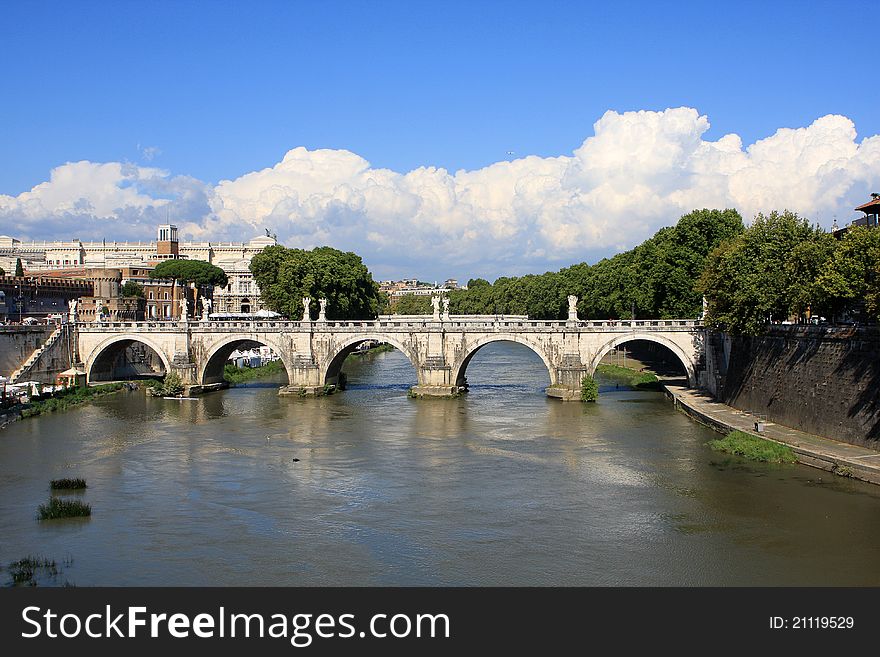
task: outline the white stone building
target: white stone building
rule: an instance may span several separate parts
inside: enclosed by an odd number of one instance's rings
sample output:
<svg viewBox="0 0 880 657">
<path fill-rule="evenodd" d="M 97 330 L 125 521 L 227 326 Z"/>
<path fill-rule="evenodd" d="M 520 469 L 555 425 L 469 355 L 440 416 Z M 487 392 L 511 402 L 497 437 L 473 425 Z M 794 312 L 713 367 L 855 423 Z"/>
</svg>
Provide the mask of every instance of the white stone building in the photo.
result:
<svg viewBox="0 0 880 657">
<path fill-rule="evenodd" d="M 0 236 L 0 266 L 10 273 L 14 272 L 16 261 L 20 257 L 25 271 L 96 268 L 104 269 L 149 264 L 173 257 L 206 261 L 223 269 L 227 274 L 229 282 L 226 288 L 215 288 L 213 311 L 225 313 L 251 313 L 264 309 L 258 288 L 248 267 L 253 256 L 269 246 L 278 244 L 274 237 L 258 236 L 246 242 L 178 242 L 177 228 L 169 224 L 158 226 L 156 242 L 120 242 L 114 241 L 86 242 L 76 239 L 69 241 L 37 241 L 25 242 L 9 236 Z"/>
</svg>

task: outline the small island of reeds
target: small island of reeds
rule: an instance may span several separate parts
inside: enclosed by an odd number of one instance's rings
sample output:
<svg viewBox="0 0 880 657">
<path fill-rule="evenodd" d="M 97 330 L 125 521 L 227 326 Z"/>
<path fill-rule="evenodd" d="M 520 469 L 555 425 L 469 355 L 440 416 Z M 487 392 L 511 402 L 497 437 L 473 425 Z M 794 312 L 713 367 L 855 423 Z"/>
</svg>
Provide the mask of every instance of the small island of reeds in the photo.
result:
<svg viewBox="0 0 880 657">
<path fill-rule="evenodd" d="M 81 490 L 87 488 L 86 480 L 81 478 L 63 478 L 61 479 L 51 480 L 50 487 L 53 490 Z"/>
<path fill-rule="evenodd" d="M 91 515 L 91 505 L 77 500 L 69 500 L 53 497 L 45 504 L 41 504 L 38 508 L 38 516 L 40 520 L 46 520 L 76 517 L 87 517 Z"/>
</svg>

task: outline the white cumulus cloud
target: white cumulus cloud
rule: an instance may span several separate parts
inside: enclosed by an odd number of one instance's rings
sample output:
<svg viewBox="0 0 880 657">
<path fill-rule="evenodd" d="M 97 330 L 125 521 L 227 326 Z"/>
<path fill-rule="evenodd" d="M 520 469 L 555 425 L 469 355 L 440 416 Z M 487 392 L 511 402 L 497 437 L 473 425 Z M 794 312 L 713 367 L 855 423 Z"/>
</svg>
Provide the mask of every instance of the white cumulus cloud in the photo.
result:
<svg viewBox="0 0 880 657">
<path fill-rule="evenodd" d="M 745 148 L 735 133 L 713 141 L 704 140 L 710 121 L 690 107 L 661 111 L 607 112 L 593 125 L 593 133 L 569 155 L 545 158 L 529 156 L 467 172 L 424 166 L 405 173 L 372 167 L 367 160 L 347 150 L 293 148 L 276 165 L 211 186 L 186 176 L 172 176 L 163 170 L 116 163 L 71 162 L 52 170 L 50 180 L 16 197 L 0 196 L 0 221 L 4 231 L 42 238 L 63 238 L 75 231 L 85 237 L 122 239 L 150 234 L 154 225 L 168 216 L 195 239 L 246 239 L 268 227 L 290 246 L 310 247 L 325 244 L 359 252 L 382 274 L 413 272 L 493 275 L 555 267 L 631 247 L 694 208 L 737 208 L 747 220 L 760 211 L 790 209 L 830 226 L 832 213 L 848 219 L 852 209 L 880 186 L 880 135 L 858 141 L 854 124 L 845 116 L 827 115 L 800 129 L 783 128 Z"/>
</svg>

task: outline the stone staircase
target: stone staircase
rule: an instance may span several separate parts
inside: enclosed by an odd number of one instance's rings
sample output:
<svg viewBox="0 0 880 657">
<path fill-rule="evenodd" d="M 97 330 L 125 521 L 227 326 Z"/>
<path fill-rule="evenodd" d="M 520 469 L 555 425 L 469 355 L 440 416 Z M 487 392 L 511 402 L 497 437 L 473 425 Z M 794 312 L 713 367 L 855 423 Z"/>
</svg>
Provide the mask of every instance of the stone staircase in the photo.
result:
<svg viewBox="0 0 880 657">
<path fill-rule="evenodd" d="M 17 383 L 25 377 L 39 360 L 41 356 L 46 350 L 50 348 L 65 334 L 66 326 L 62 324 L 57 327 L 49 336 L 43 344 L 35 350 L 21 366 L 10 376 L 9 383 L 13 384 Z"/>
</svg>

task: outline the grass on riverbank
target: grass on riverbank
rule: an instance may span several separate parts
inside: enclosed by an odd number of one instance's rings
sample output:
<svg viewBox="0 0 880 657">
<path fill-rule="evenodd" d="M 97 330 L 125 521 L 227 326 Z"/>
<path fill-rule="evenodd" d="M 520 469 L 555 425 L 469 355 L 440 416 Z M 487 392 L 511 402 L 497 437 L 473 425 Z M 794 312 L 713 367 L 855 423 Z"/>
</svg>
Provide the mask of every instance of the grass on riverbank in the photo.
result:
<svg viewBox="0 0 880 657">
<path fill-rule="evenodd" d="M 73 388 L 57 393 L 55 397 L 39 400 L 32 400 L 21 412 L 21 417 L 25 418 L 37 416 L 46 413 L 66 410 L 70 407 L 85 403 L 96 397 L 114 393 L 126 387 L 126 383 L 113 383 L 91 387 L 81 387 Z"/>
<path fill-rule="evenodd" d="M 228 383 L 235 384 L 253 380 L 285 372 L 285 368 L 282 360 L 275 360 L 261 366 L 255 367 L 247 367 L 241 368 L 234 365 L 228 364 L 224 367 L 224 378 Z"/>
<path fill-rule="evenodd" d="M 61 478 L 63 479 L 51 480 L 50 487 L 53 490 L 79 490 L 87 488 L 86 480 L 81 478 L 75 478 L 71 479 L 67 478 Z"/>
<path fill-rule="evenodd" d="M 91 505 L 77 500 L 65 500 L 60 498 L 52 497 L 47 504 L 43 504 L 38 507 L 38 515 L 40 520 L 45 520 L 74 517 L 87 517 L 91 515 Z"/>
<path fill-rule="evenodd" d="M 656 375 L 650 372 L 644 372 L 615 365 L 602 363 L 597 366 L 596 373 L 602 376 L 614 379 L 616 381 L 637 389 L 646 390 L 660 390 L 660 383 Z"/>
<path fill-rule="evenodd" d="M 711 441 L 708 444 L 712 449 L 744 457 L 750 460 L 771 463 L 794 463 L 798 460 L 792 449 L 786 445 L 779 444 L 744 432 L 735 430 L 730 432 L 725 438 Z"/>
</svg>

